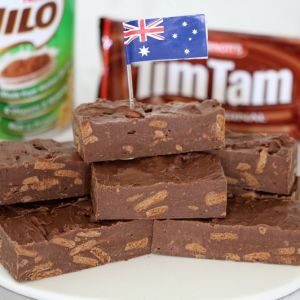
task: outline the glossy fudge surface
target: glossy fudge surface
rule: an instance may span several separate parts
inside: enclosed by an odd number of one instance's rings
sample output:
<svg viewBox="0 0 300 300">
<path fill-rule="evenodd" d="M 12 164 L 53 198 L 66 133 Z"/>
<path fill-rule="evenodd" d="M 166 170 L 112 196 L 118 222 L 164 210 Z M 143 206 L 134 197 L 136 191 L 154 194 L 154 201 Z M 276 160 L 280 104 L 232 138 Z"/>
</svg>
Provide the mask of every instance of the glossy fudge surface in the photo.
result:
<svg viewBox="0 0 300 300">
<path fill-rule="evenodd" d="M 131 161 L 118 161 L 102 163 L 96 163 L 92 165 L 92 182 L 91 193 L 95 215 L 95 219 L 132 219 L 195 218 L 223 217 L 226 215 L 227 193 L 227 183 L 219 160 L 216 156 L 205 153 L 190 153 L 184 154 L 135 159 Z"/>
<path fill-rule="evenodd" d="M 216 152 L 220 159 L 229 184 L 260 191 L 279 194 L 289 194 L 295 182 L 297 162 L 297 145 L 294 139 L 285 134 L 262 134 L 240 133 L 226 132 L 226 147 Z"/>
<path fill-rule="evenodd" d="M 0 258 L 2 264 L 16 280 L 34 280 L 97 266 L 114 261 L 123 260 L 149 253 L 151 244 L 153 223 L 149 221 L 105 222 L 91 222 L 92 207 L 89 199 L 81 198 L 66 202 L 56 201 L 6 206 L 0 207 L 0 236 L 2 243 Z"/>
<path fill-rule="evenodd" d="M 72 143 L 68 142 L 59 143 L 53 140 L 48 140 L 36 139 L 31 141 L 19 142 L 0 142 L 0 205 L 22 202 L 31 202 L 43 200 L 60 199 L 88 195 L 90 184 L 90 169 L 89 165 L 83 162 Z"/>
<path fill-rule="evenodd" d="M 76 108 L 73 114 L 73 127 L 75 143 L 80 154 L 86 162 L 94 162 L 116 160 L 171 154 L 218 149 L 224 147 L 225 124 L 224 117 L 224 111 L 220 104 L 214 100 L 209 100 L 186 103 L 175 102 L 162 105 L 154 105 L 137 102 L 134 109 L 128 108 L 128 100 L 113 101 L 99 100 L 94 103 L 83 104 Z"/>
</svg>

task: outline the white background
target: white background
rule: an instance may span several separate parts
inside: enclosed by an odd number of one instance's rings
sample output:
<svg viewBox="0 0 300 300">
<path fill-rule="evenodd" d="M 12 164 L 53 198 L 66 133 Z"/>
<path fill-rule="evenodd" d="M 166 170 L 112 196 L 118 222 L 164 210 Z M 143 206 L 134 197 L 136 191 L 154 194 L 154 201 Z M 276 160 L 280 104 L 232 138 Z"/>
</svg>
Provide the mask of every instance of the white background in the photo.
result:
<svg viewBox="0 0 300 300">
<path fill-rule="evenodd" d="M 171 16 L 202 13 L 206 14 L 206 18 L 208 23 L 208 28 L 269 34 L 278 35 L 288 35 L 294 37 L 300 37 L 300 0 L 150 0 L 76 0 L 76 20 L 75 65 L 76 75 L 75 94 L 76 104 L 83 102 L 93 101 L 96 97 L 101 67 L 99 44 L 99 32 L 98 25 L 100 16 L 105 16 L 114 17 L 120 19 L 127 19 Z"/>
</svg>

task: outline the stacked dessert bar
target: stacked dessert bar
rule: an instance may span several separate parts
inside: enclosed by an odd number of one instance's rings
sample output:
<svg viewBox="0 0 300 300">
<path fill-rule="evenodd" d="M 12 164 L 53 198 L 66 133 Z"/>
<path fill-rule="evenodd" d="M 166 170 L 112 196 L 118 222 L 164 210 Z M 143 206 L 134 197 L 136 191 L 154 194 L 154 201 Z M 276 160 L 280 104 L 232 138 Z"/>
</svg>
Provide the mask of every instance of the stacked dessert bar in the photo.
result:
<svg viewBox="0 0 300 300">
<path fill-rule="evenodd" d="M 200 220 L 163 220 L 154 222 L 154 236 L 152 246 L 152 252 L 168 255 L 243 261 L 257 261 L 262 262 L 295 265 L 300 265 L 300 200 L 297 192 L 296 171 L 296 145 L 293 139 L 285 135 L 246 134 L 226 133 L 226 148 L 215 152 L 220 159 L 226 175 L 228 184 L 228 201 L 226 217 L 222 219 Z"/>
<path fill-rule="evenodd" d="M 77 153 L 72 143 L 59 143 L 49 140 L 35 140 L 28 142 L 8 142 L 0 144 L 0 181 L 1 185 L 0 228 L 0 236 L 1 240 L 0 255 L 1 263 L 17 281 L 34 280 L 87 268 L 114 261 L 127 259 L 149 253 L 151 245 L 153 225 L 151 221 L 143 220 L 123 222 L 111 221 L 91 222 L 92 206 L 89 198 L 90 188 L 90 165 L 84 162 Z M 12 205 L 6 204 L 19 203 Z"/>
<path fill-rule="evenodd" d="M 59 143 L 49 140 L 36 140 L 25 142 L 8 142 L 0 144 L 0 261 L 16 280 L 34 280 L 152 253 L 203 258 L 257 261 L 286 264 L 300 264 L 300 211 L 295 173 L 296 163 L 296 142 L 286 135 L 257 135 L 225 133 L 224 109 L 214 100 L 184 103 L 177 102 L 159 105 L 137 103 L 134 109 L 129 109 L 126 101 L 111 101 L 100 100 L 94 103 L 84 104 L 75 109 L 73 121 L 75 147 L 70 143 Z"/>
</svg>

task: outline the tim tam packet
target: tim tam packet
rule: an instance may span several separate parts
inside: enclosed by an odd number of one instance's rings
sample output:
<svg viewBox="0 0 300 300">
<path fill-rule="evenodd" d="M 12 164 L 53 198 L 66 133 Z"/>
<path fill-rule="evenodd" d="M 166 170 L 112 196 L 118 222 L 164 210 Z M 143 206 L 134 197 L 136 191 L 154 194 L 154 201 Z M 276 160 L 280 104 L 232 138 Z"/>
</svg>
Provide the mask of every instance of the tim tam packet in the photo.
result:
<svg viewBox="0 0 300 300">
<path fill-rule="evenodd" d="M 11 0 L 0 2 L 0 139 L 19 139 L 51 129 L 63 127 L 70 122 L 72 102 L 72 89 L 73 71 L 72 67 L 73 45 L 73 0 Z"/>
<path fill-rule="evenodd" d="M 219 31 L 209 31 L 208 36 L 209 44 L 209 59 L 203 60 L 148 62 L 133 65 L 134 92 L 137 99 L 153 103 L 162 103 L 176 100 L 181 101 L 188 101 L 198 99 L 214 98 L 223 104 L 226 111 L 227 128 L 237 131 L 272 132 L 286 132 L 296 137 L 300 138 L 300 40 L 276 37 L 272 37 Z M 128 98 L 127 87 L 126 67 L 123 48 L 122 22 L 102 18 L 100 22 L 101 47 L 103 59 L 104 69 L 99 90 L 99 97 L 112 100 Z"/>
</svg>

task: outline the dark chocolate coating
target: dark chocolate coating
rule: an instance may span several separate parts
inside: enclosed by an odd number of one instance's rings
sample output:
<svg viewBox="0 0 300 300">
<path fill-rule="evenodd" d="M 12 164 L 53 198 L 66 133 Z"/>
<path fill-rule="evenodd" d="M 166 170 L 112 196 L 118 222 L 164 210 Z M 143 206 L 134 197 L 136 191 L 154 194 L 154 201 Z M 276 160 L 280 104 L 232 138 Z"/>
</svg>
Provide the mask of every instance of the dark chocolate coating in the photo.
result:
<svg viewBox="0 0 300 300">
<path fill-rule="evenodd" d="M 43 200 L 60 199 L 72 197 L 84 196 L 89 194 L 90 186 L 90 168 L 88 164 L 84 163 L 76 151 L 75 148 L 71 142 L 65 142 L 61 143 L 51 140 L 43 140 L 37 139 L 32 141 L 20 142 L 6 142 L 0 143 L 0 205 L 3 205 L 22 202 L 31 202 Z"/>
<path fill-rule="evenodd" d="M 151 157 L 136 159 L 132 161 L 119 161 L 92 164 L 92 182 L 91 193 L 96 220 L 123 219 L 145 219 L 184 218 L 200 218 L 225 217 L 226 213 L 227 193 L 227 183 L 219 159 L 214 155 L 203 153 L 192 153 L 187 154 Z"/>
<path fill-rule="evenodd" d="M 2 264 L 17 281 L 34 280 L 62 274 L 96 266 L 115 261 L 123 260 L 149 253 L 152 239 L 152 231 L 153 223 L 149 220 L 118 222 L 108 221 L 93 223 L 90 220 L 92 209 L 90 200 L 82 198 L 67 202 L 56 201 L 6 206 L 0 207 L 0 234 L 1 242 L 0 255 Z"/>
<path fill-rule="evenodd" d="M 227 217 L 223 219 L 199 220 L 176 220 L 154 221 L 154 234 L 152 248 L 152 252 L 167 255 L 195 257 L 199 258 L 220 259 L 242 261 L 256 261 L 268 263 L 295 265 L 300 265 L 300 201 L 298 197 L 293 200 L 280 200 L 271 196 L 255 199 L 247 199 L 239 197 L 231 198 L 228 201 Z"/>
<path fill-rule="evenodd" d="M 254 190 L 278 194 L 289 194 L 295 181 L 297 162 L 297 148 L 296 141 L 292 138 L 285 134 L 262 134 L 240 133 L 226 132 L 226 147 L 216 152 L 220 159 L 229 184 L 235 185 Z"/>
<path fill-rule="evenodd" d="M 144 104 L 138 101 L 134 109 L 128 109 L 128 101 L 122 100 L 113 102 L 104 100 L 99 100 L 95 103 L 83 104 L 76 108 L 73 114 L 73 127 L 75 143 L 80 154 L 85 162 L 94 162 L 116 160 L 152 156 L 218 149 L 224 147 L 225 124 L 224 117 L 224 111 L 220 104 L 214 100 L 206 100 L 202 102 L 192 102 L 188 103 L 174 102 L 163 105 L 158 105 Z"/>
</svg>

